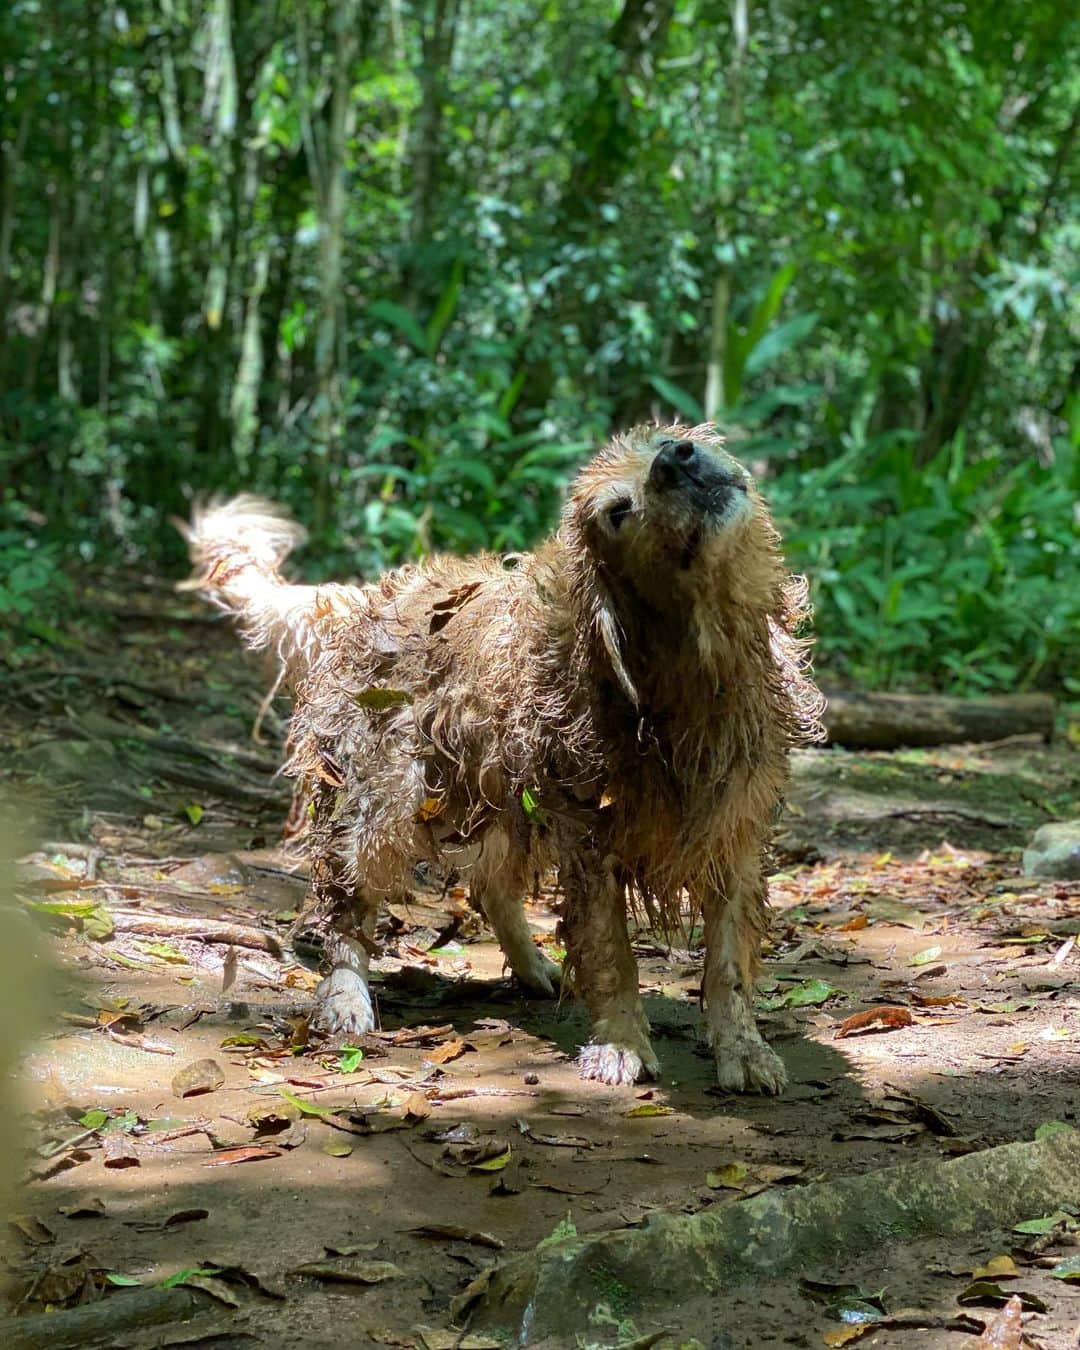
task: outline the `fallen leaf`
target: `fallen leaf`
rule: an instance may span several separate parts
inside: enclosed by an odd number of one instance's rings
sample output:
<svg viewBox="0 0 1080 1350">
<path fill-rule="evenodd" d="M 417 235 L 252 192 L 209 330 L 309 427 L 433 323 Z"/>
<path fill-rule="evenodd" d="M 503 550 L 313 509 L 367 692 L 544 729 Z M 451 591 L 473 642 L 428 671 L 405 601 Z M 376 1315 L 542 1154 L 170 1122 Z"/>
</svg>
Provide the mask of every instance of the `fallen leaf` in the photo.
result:
<svg viewBox="0 0 1080 1350">
<path fill-rule="evenodd" d="M 957 1302 L 966 1305 L 980 1305 L 1001 1306 L 1011 1301 L 1010 1297 L 996 1282 L 987 1280 L 976 1280 L 957 1296 Z M 1036 1296 L 1026 1291 L 1017 1290 L 1012 1296 L 1020 1301 L 1025 1310 L 1043 1313 L 1047 1311 L 1046 1304 Z"/>
<path fill-rule="evenodd" d="M 414 695 L 409 691 L 383 687 L 370 687 L 365 690 L 350 694 L 351 699 L 360 708 L 373 711 L 383 711 L 411 704 L 414 700 Z"/>
<path fill-rule="evenodd" d="M 461 1241 L 495 1250 L 502 1250 L 505 1245 L 501 1240 L 487 1233 L 451 1225 L 428 1224 L 402 1230 L 407 1233 L 427 1238 Z"/>
<path fill-rule="evenodd" d="M 992 1258 L 985 1264 L 971 1271 L 972 1280 L 1014 1278 L 1021 1273 L 1014 1260 L 1008 1254 L 1002 1254 Z"/>
<path fill-rule="evenodd" d="M 36 1246 L 48 1244 L 55 1240 L 55 1236 L 49 1228 L 36 1216 L 28 1214 L 14 1214 L 9 1216 L 8 1223 L 17 1234 L 30 1244 Z"/>
<path fill-rule="evenodd" d="M 434 1048 L 425 1055 L 426 1059 L 435 1064 L 444 1064 L 452 1061 L 473 1050 L 473 1046 L 463 1039 L 454 1039 Z"/>
<path fill-rule="evenodd" d="M 173 964 L 189 964 L 188 958 L 172 944 L 157 942 L 144 942 L 140 941 L 135 944 L 140 951 L 144 953 Z"/>
<path fill-rule="evenodd" d="M 741 1162 L 732 1162 L 707 1174 L 706 1181 L 707 1186 L 713 1189 L 740 1189 L 749 1172 L 748 1166 Z"/>
<path fill-rule="evenodd" d="M 852 1343 L 869 1334 L 875 1334 L 886 1329 L 938 1329 L 971 1333 L 978 1333 L 982 1328 L 982 1323 L 965 1314 L 951 1316 L 918 1309 L 901 1309 L 874 1320 L 837 1328 L 824 1333 L 822 1339 L 825 1345 L 832 1347 L 841 1347 Z"/>
<path fill-rule="evenodd" d="M 307 1263 L 295 1268 L 294 1273 L 326 1281 L 367 1285 L 371 1285 L 402 1276 L 403 1272 L 391 1262 L 362 1260 L 349 1257 Z"/>
<path fill-rule="evenodd" d="M 774 1011 L 779 1009 L 821 1005 L 831 998 L 843 996 L 843 991 L 820 979 L 812 979 L 798 984 L 781 995 L 763 1001 L 761 1005 L 766 1011 Z"/>
<path fill-rule="evenodd" d="M 198 803 L 190 803 L 183 806 L 182 811 L 192 826 L 198 826 L 204 815 L 204 809 L 202 805 Z"/>
<path fill-rule="evenodd" d="M 423 1092 L 419 1091 L 410 1095 L 403 1104 L 403 1117 L 406 1121 L 418 1122 L 430 1117 L 432 1110 L 432 1105 Z"/>
<path fill-rule="evenodd" d="M 568 1147 L 588 1149 L 593 1147 L 593 1141 L 583 1136 L 549 1134 L 534 1131 L 527 1121 L 520 1119 L 516 1122 L 520 1133 L 534 1143 L 554 1147 Z"/>
<path fill-rule="evenodd" d="M 327 1118 L 336 1114 L 331 1108 L 320 1106 L 312 1102 L 304 1100 L 291 1091 L 283 1084 L 278 1086 L 278 1092 L 283 1098 L 304 1115 L 322 1118 Z"/>
<path fill-rule="evenodd" d="M 1074 1222 L 1071 1215 L 1059 1210 L 1049 1215 L 1019 1223 L 1014 1226 L 1012 1231 L 1028 1235 L 1041 1235 L 1049 1233 L 1059 1226 L 1067 1226 Z"/>
<path fill-rule="evenodd" d="M 908 959 L 907 964 L 911 966 L 923 966 L 928 965 L 933 962 L 941 955 L 942 949 L 939 944 L 925 949 L 917 953 Z"/>
<path fill-rule="evenodd" d="M 182 1226 L 187 1223 L 200 1221 L 209 1217 L 209 1210 L 201 1208 L 193 1208 L 178 1211 L 159 1221 L 125 1221 L 126 1225 L 140 1232 L 156 1232 L 165 1231 Z"/>
<path fill-rule="evenodd" d="M 837 1027 L 834 1033 L 835 1038 L 843 1038 L 860 1033 L 886 1031 L 911 1026 L 914 1022 L 913 1015 L 907 1008 L 889 1005 L 880 1005 L 848 1017 Z"/>
<path fill-rule="evenodd" d="M 70 1206 L 62 1206 L 57 1209 L 59 1213 L 70 1219 L 83 1219 L 103 1217 L 108 1216 L 104 1201 L 99 1198 L 91 1198 L 85 1201 L 76 1203 Z"/>
<path fill-rule="evenodd" d="M 506 1343 L 502 1340 L 476 1333 L 467 1333 L 420 1326 L 415 1329 L 425 1350 L 502 1350 Z"/>
<path fill-rule="evenodd" d="M 629 1109 L 623 1113 L 626 1118 L 656 1117 L 674 1114 L 674 1107 L 653 1103 L 648 1103 Z"/>
<path fill-rule="evenodd" d="M 216 1151 L 210 1161 L 205 1163 L 206 1167 L 228 1166 L 247 1162 L 263 1160 L 281 1156 L 282 1150 L 275 1147 L 252 1145 L 228 1148 Z"/>
<path fill-rule="evenodd" d="M 1023 1342 L 1022 1317 L 1022 1300 L 1014 1294 L 1002 1309 L 986 1326 L 975 1345 L 983 1350 L 1021 1350 Z"/>
<path fill-rule="evenodd" d="M 351 1155 L 353 1151 L 353 1145 L 349 1144 L 343 1141 L 330 1140 L 321 1146 L 321 1151 L 331 1157 L 346 1157 Z"/>
<path fill-rule="evenodd" d="M 1068 1132 L 1073 1128 L 1066 1123 L 1055 1120 L 1051 1120 L 1039 1125 L 1035 1132 L 1034 1139 L 1039 1140 L 1051 1137 L 1062 1132 Z"/>
<path fill-rule="evenodd" d="M 222 975 L 221 992 L 225 993 L 231 988 L 235 981 L 238 970 L 239 962 L 238 954 L 235 947 L 229 947 L 226 952 L 223 964 Z"/>
<path fill-rule="evenodd" d="M 932 916 L 902 902 L 885 897 L 879 897 L 869 901 L 865 908 L 866 913 L 872 921 L 908 927 L 914 930 L 922 929 Z"/>
<path fill-rule="evenodd" d="M 106 1133 L 102 1141 L 104 1157 L 104 1166 L 110 1168 L 124 1168 L 140 1166 L 140 1160 L 133 1143 L 128 1135 L 122 1129 Z"/>
<path fill-rule="evenodd" d="M 849 1130 L 836 1130 L 831 1137 L 836 1141 L 870 1141 L 899 1142 L 912 1138 L 925 1131 L 925 1127 L 920 1122 L 906 1124 L 886 1124 L 870 1125 Z"/>
<path fill-rule="evenodd" d="M 363 1048 L 346 1045 L 341 1048 L 337 1067 L 339 1072 L 346 1073 L 355 1073 L 364 1058 Z"/>
<path fill-rule="evenodd" d="M 501 1170 L 507 1166 L 511 1160 L 512 1152 L 508 1144 L 504 1152 L 477 1162 L 470 1164 L 470 1170 L 482 1172 L 492 1172 Z"/>
<path fill-rule="evenodd" d="M 221 1087 L 225 1081 L 225 1072 L 213 1058 L 203 1058 L 189 1063 L 179 1070 L 172 1080 L 172 1091 L 175 1096 L 183 1098 L 213 1091 Z"/>
</svg>

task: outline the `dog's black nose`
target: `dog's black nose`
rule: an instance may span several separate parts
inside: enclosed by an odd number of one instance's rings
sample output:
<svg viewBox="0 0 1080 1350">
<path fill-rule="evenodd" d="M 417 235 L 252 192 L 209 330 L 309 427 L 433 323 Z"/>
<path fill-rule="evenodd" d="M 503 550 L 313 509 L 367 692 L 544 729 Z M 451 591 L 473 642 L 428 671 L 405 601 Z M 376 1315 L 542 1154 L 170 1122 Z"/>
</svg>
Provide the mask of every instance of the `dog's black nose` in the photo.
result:
<svg viewBox="0 0 1080 1350">
<path fill-rule="evenodd" d="M 692 476 L 701 457 L 697 447 L 692 441 L 668 439 L 661 443 L 650 470 L 650 477 L 657 486 L 664 487 L 672 486 L 685 476 Z"/>
</svg>

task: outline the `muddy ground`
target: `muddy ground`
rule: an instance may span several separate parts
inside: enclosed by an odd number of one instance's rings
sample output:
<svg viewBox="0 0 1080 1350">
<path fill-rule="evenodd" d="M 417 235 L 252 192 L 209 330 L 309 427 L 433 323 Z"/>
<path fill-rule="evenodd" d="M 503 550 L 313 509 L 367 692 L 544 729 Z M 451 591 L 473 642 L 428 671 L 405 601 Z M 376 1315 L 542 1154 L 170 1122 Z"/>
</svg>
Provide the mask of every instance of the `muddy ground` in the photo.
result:
<svg viewBox="0 0 1080 1350">
<path fill-rule="evenodd" d="M 761 1022 L 788 1066 L 793 1086 L 779 1101 L 718 1094 L 695 1035 L 700 967 L 692 930 L 673 946 L 639 933 L 640 975 L 665 1075 L 654 1087 L 610 1088 L 578 1080 L 572 1058 L 586 1031 L 579 1008 L 522 996 L 460 888 L 428 877 L 383 926 L 375 980 L 382 1029 L 346 1051 L 309 1044 L 304 1016 L 316 977 L 288 939 L 305 891 L 303 868 L 280 844 L 289 788 L 275 777 L 284 706 L 270 708 L 259 745 L 250 738 L 267 671 L 240 651 L 226 628 L 158 586 L 88 588 L 83 620 L 24 656 L 0 678 L 0 746 L 9 807 L 23 836 L 16 894 L 44 935 L 40 968 L 56 967 L 48 1026 L 24 1060 L 32 1177 L 18 1203 L 7 1295 L 20 1316 L 124 1297 L 188 1271 L 213 1294 L 193 1322 L 105 1336 L 112 1345 L 427 1346 L 492 1344 L 448 1334 L 450 1301 L 487 1264 L 540 1242 L 570 1216 L 580 1233 L 641 1223 L 649 1214 L 736 1204 L 753 1192 L 1029 1139 L 1053 1121 L 1076 1124 L 1080 1100 L 1080 894 L 1074 885 L 1020 877 L 1017 851 L 1037 823 L 1077 811 L 1078 754 L 1028 742 L 883 756 L 824 751 L 799 757 L 770 891 L 776 915 L 760 989 Z M 1050 1348 L 1076 1345 L 1080 1284 L 1058 1277 L 1078 1249 L 1066 1217 L 1046 1236 L 988 1231 L 977 1239 L 898 1246 L 636 1319 L 632 1290 L 616 1313 L 624 1343 L 733 1347 L 841 1344 L 855 1318 L 917 1307 L 935 1325 L 872 1329 L 858 1343 L 886 1347 L 970 1345 L 1009 1292 L 1024 1291 L 1027 1343 Z M 557 956 L 555 896 L 542 894 L 529 911 L 536 938 Z M 1013 1262 L 990 1290 L 970 1292 L 972 1272 L 1001 1256 Z M 837 1036 L 846 1019 L 884 1004 L 893 1009 L 860 1033 Z"/>
</svg>

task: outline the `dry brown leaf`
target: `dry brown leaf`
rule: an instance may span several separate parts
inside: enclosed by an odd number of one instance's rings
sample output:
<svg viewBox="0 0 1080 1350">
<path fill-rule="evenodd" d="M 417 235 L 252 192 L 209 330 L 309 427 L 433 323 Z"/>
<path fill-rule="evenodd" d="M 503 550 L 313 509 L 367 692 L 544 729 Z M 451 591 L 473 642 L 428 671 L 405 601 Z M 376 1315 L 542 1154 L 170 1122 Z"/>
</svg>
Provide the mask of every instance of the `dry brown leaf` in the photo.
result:
<svg viewBox="0 0 1080 1350">
<path fill-rule="evenodd" d="M 120 1129 L 103 1135 L 102 1144 L 104 1156 L 104 1166 L 110 1168 L 124 1168 L 140 1166 L 140 1160 L 132 1139 Z"/>
<path fill-rule="evenodd" d="M 450 1062 L 475 1049 L 473 1045 L 462 1039 L 453 1039 L 429 1051 L 425 1057 L 431 1062 L 437 1064 L 444 1064 Z"/>
<path fill-rule="evenodd" d="M 189 1063 L 177 1072 L 172 1081 L 172 1090 L 175 1096 L 183 1098 L 216 1090 L 225 1083 L 225 1073 L 217 1061 L 211 1058 L 204 1058 Z"/>
<path fill-rule="evenodd" d="M 35 1215 L 25 1214 L 11 1214 L 8 1219 L 9 1226 L 31 1245 L 44 1245 L 54 1241 L 55 1236 L 49 1228 L 40 1220 Z"/>
<path fill-rule="evenodd" d="M 246 1162 L 263 1160 L 281 1156 L 282 1150 L 274 1147 L 249 1145 L 224 1149 L 216 1151 L 211 1160 L 203 1165 L 208 1167 L 227 1166 Z"/>
<path fill-rule="evenodd" d="M 983 1350 L 1021 1350 L 1023 1340 L 1022 1321 L 1022 1304 L 1020 1298 L 1014 1295 L 986 1326 L 975 1345 Z"/>
<path fill-rule="evenodd" d="M 426 1224 L 404 1230 L 407 1233 L 422 1237 L 455 1241 L 462 1241 L 500 1251 L 505 1245 L 501 1240 L 487 1233 L 451 1225 Z"/>
<path fill-rule="evenodd" d="M 306 1263 L 296 1268 L 294 1273 L 332 1282 L 371 1285 L 402 1276 L 403 1272 L 391 1262 L 362 1260 L 350 1257 Z"/>
<path fill-rule="evenodd" d="M 903 1028 L 912 1025 L 914 1021 L 913 1015 L 907 1008 L 891 1005 L 880 1005 L 848 1017 L 836 1029 L 834 1036 L 838 1039 L 861 1033 L 885 1031 Z"/>
</svg>

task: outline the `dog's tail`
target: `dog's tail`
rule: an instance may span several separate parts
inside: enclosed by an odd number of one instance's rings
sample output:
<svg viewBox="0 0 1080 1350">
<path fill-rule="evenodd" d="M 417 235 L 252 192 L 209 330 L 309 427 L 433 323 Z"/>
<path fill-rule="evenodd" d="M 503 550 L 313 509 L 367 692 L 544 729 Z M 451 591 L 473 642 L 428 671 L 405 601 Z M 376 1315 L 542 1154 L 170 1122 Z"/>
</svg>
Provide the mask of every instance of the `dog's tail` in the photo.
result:
<svg viewBox="0 0 1080 1350">
<path fill-rule="evenodd" d="M 176 522 L 187 542 L 196 574 L 180 588 L 195 590 L 235 616 L 248 646 L 276 651 L 285 679 L 293 681 L 301 676 L 318 655 L 329 632 L 352 614 L 362 594 L 360 588 L 341 585 L 304 586 L 287 583 L 278 570 L 287 556 L 305 537 L 305 531 L 278 505 L 253 495 L 242 495 L 225 502 L 212 501 L 194 509 L 190 523 Z"/>
</svg>

